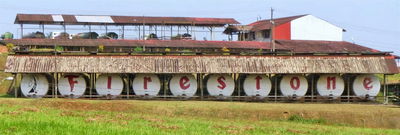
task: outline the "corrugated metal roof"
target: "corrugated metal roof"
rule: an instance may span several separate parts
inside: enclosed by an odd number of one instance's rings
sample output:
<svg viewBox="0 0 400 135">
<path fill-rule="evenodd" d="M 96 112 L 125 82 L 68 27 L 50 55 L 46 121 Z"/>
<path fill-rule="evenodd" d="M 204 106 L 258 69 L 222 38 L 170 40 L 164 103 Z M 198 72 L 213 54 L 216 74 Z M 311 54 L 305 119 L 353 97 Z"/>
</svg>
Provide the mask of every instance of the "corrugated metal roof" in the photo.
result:
<svg viewBox="0 0 400 135">
<path fill-rule="evenodd" d="M 379 56 L 375 57 L 348 56 L 344 57 L 320 56 L 230 56 L 33 56 L 16 55 L 8 57 L 5 68 L 5 72 L 16 73 L 47 73 L 51 72 L 68 73 L 277 73 L 281 74 L 312 73 L 380 73 L 389 74 L 398 73 L 397 67 L 393 58 Z"/>
<path fill-rule="evenodd" d="M 108 46 L 135 46 L 158 47 L 172 47 L 185 48 L 183 47 L 190 48 L 221 48 L 225 47 L 230 48 L 243 48 L 258 49 L 262 48 L 265 49 L 269 48 L 269 43 L 267 42 L 245 41 L 247 42 L 237 41 L 207 41 L 185 40 L 120 40 L 98 39 L 19 39 L 17 40 L 8 40 L 0 41 L 0 45 L 2 41 L 4 44 L 11 43 L 18 46 L 31 45 L 48 46 L 52 46 L 56 45 L 61 46 L 97 46 L 101 45 Z"/>
<path fill-rule="evenodd" d="M 232 18 L 207 18 L 185 17 L 159 17 L 137 16 L 109 16 L 87 15 L 61 15 L 63 19 L 65 21 L 56 21 L 60 18 L 54 19 L 53 16 L 61 16 L 59 15 L 53 14 L 17 14 L 15 22 L 17 24 L 56 24 L 65 23 L 68 25 L 85 25 L 90 24 L 95 25 L 104 24 L 127 25 L 141 25 L 144 23 L 147 25 L 184 25 L 207 26 L 223 26 L 227 24 L 239 24 L 239 22 Z"/>
<path fill-rule="evenodd" d="M 315 53 L 316 52 L 326 53 L 345 52 L 380 52 L 380 51 L 352 43 L 344 41 L 325 41 L 305 40 L 276 40 L 276 44 L 282 49 L 286 49 L 295 52 Z"/>
<path fill-rule="evenodd" d="M 21 45 L 28 45 L 51 46 L 57 45 L 62 46 L 97 46 L 101 45 L 108 46 L 135 46 L 158 47 L 174 47 L 185 48 L 183 47 L 192 48 L 224 48 L 222 47 L 230 48 L 265 49 L 270 49 L 271 47 L 269 42 L 247 41 L 209 41 L 187 40 L 119 40 L 97 39 L 18 39 L 16 40 L 8 40 L 0 41 L 0 43 L 4 44 L 11 43 L 18 46 Z M 317 52 L 324 53 L 343 53 L 366 52 L 379 52 L 379 51 L 359 45 L 343 41 L 325 41 L 303 40 L 276 40 L 276 49 L 282 50 L 286 50 L 299 53 L 312 53 Z"/>
<path fill-rule="evenodd" d="M 249 24 L 248 25 L 248 26 L 252 26 L 252 31 L 258 31 L 262 30 L 271 29 L 272 25 L 270 21 L 270 19 L 266 20 L 262 20 Z M 276 26 L 287 23 L 291 21 L 301 17 L 305 16 L 307 15 L 299 15 L 297 16 L 292 16 L 288 17 L 280 18 L 273 19 L 275 24 L 275 26 Z"/>
</svg>

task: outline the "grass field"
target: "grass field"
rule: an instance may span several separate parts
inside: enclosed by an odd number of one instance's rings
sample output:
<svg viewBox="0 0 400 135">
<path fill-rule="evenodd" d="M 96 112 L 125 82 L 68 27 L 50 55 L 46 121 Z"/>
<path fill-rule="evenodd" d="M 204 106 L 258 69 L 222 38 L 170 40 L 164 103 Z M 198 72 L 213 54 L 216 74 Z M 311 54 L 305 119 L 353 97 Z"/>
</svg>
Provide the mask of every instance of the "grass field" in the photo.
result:
<svg viewBox="0 0 400 135">
<path fill-rule="evenodd" d="M 335 134 L 400 134 L 400 108 L 396 106 L 352 104 L 295 104 L 273 103 L 250 103 L 228 102 L 188 101 L 171 101 L 97 100 L 47 99 L 24 99 L 6 98 L 4 97 L 0 99 L 0 134 Z"/>
</svg>

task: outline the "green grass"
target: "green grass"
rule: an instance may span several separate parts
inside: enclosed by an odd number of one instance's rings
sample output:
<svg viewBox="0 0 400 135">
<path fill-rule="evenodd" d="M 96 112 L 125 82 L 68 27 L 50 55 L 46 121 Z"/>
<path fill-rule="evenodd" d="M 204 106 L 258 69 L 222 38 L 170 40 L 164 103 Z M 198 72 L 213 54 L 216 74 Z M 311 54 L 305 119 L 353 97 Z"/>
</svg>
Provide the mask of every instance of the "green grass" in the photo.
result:
<svg viewBox="0 0 400 135">
<path fill-rule="evenodd" d="M 366 105 L 338 104 L 286 104 L 219 102 L 185 101 L 123 101 L 119 100 L 105 101 L 57 99 L 26 99 L 0 98 L 0 134 L 96 134 L 200 134 L 295 134 L 380 134 L 400 134 L 399 126 L 398 122 L 399 118 L 398 114 L 400 110 L 394 106 Z M 390 124 L 374 125 L 352 123 L 351 121 L 356 120 L 369 118 L 375 121 L 376 118 L 385 120 L 394 119 L 394 123 Z M 385 117 L 379 116 L 374 116 L 375 113 L 383 113 Z M 352 115 L 342 118 L 347 112 L 352 112 Z M 326 116 L 330 116 L 338 120 L 334 120 Z M 366 121 L 370 123 L 373 121 Z M 342 112 L 342 114 L 336 112 Z"/>
<path fill-rule="evenodd" d="M 11 74 L 7 73 L 5 73 L 3 72 L 6 61 L 8 54 L 6 53 L 0 53 L 0 94 L 2 94 L 6 93 L 8 89 L 10 84 L 11 84 L 11 81 L 8 81 L 4 79 L 7 77 L 12 76 Z"/>
<path fill-rule="evenodd" d="M 387 76 L 387 80 L 388 82 L 386 83 L 399 83 L 400 81 L 400 74 L 395 74 L 393 75 L 389 75 Z M 383 75 L 379 74 L 377 75 L 381 81 L 382 84 L 384 79 Z"/>
</svg>

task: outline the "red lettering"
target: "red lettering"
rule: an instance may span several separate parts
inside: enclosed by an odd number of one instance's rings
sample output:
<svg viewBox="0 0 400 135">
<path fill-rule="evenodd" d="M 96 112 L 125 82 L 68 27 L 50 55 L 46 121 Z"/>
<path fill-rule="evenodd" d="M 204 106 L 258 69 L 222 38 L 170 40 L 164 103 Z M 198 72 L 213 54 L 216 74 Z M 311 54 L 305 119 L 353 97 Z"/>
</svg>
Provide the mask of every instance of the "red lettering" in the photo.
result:
<svg viewBox="0 0 400 135">
<path fill-rule="evenodd" d="M 184 90 L 188 89 L 190 86 L 189 80 L 190 81 L 188 77 L 187 76 L 183 76 L 182 78 L 181 76 L 179 83 L 181 88 Z"/>
<path fill-rule="evenodd" d="M 112 76 L 108 76 L 107 87 L 109 89 L 111 89 Z"/>
<path fill-rule="evenodd" d="M 300 79 L 297 77 L 292 77 L 290 81 L 290 85 L 292 89 L 297 90 L 300 88 Z M 296 84 L 294 82 L 295 80 Z"/>
<path fill-rule="evenodd" d="M 73 92 L 74 90 L 75 83 L 76 84 L 78 84 L 78 81 L 75 81 L 74 78 L 78 78 L 80 76 L 72 75 L 67 75 L 63 78 L 67 78 L 70 85 L 70 91 Z"/>
<path fill-rule="evenodd" d="M 144 86 L 143 86 L 146 91 L 148 88 L 148 82 L 152 82 L 152 81 L 151 77 L 144 77 Z"/>
<path fill-rule="evenodd" d="M 373 88 L 372 83 L 373 82 L 371 78 L 370 77 L 366 77 L 365 79 L 364 77 L 363 84 L 364 88 L 368 90 L 372 89 Z"/>
<path fill-rule="evenodd" d="M 327 88 L 328 90 L 332 89 L 332 90 L 336 89 L 336 77 L 327 77 Z"/>
<path fill-rule="evenodd" d="M 258 90 L 262 89 L 260 87 L 260 79 L 261 81 L 262 77 L 258 76 L 255 78 L 256 82 L 256 89 Z"/>
<path fill-rule="evenodd" d="M 220 76 L 217 80 L 220 85 L 218 86 L 217 87 L 222 90 L 225 88 L 226 88 L 226 83 L 223 81 L 227 80 L 224 78 L 226 77 Z"/>
</svg>

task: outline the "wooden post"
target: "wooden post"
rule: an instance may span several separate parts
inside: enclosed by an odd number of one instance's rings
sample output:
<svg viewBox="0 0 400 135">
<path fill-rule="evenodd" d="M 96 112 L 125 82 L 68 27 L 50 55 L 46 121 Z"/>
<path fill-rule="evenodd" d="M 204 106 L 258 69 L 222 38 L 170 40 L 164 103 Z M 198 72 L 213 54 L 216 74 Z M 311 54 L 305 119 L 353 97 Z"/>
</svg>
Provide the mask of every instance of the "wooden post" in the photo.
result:
<svg viewBox="0 0 400 135">
<path fill-rule="evenodd" d="M 165 100 L 167 95 L 166 94 L 166 89 L 165 85 L 166 79 L 166 75 L 163 75 L 162 87 L 164 92 L 164 98 Z"/>
<path fill-rule="evenodd" d="M 58 85 L 59 77 L 59 73 L 54 73 L 56 74 L 55 83 L 55 98 L 58 98 Z"/>
<path fill-rule="evenodd" d="M 56 82 L 57 78 L 58 77 L 54 75 L 57 75 L 57 69 L 58 71 L 57 66 L 57 47 L 55 43 L 54 45 L 54 65 L 55 69 L 54 67 L 53 80 L 54 78 L 53 83 L 53 91 L 52 89 L 53 93 L 53 97 L 54 99 L 54 95 L 58 93 L 55 93 L 56 90 L 55 90 L 57 86 Z"/>
<path fill-rule="evenodd" d="M 238 85 L 237 87 L 238 83 L 237 85 L 237 79 L 236 74 L 233 73 L 234 84 L 235 88 L 234 86 L 234 91 L 238 91 Z M 238 95 L 239 97 L 239 92 Z"/>
<path fill-rule="evenodd" d="M 241 97 L 241 82 L 239 74 L 237 80 L 238 90 L 238 94 L 239 98 L 238 98 L 240 101 Z"/>
<path fill-rule="evenodd" d="M 314 98 L 314 74 L 311 74 L 311 102 L 313 102 Z"/>
<path fill-rule="evenodd" d="M 90 84 L 89 88 L 90 86 L 89 91 L 89 97 L 91 100 L 92 96 L 93 84 L 94 79 L 93 81 L 94 77 L 93 79 L 93 73 L 89 73 L 89 78 L 90 82 L 89 86 Z"/>
<path fill-rule="evenodd" d="M 15 73 L 13 73 L 13 79 L 9 87 L 9 90 L 8 91 L 14 90 L 14 94 L 16 99 L 18 96 L 17 88 L 16 90 L 14 86 L 16 83 L 15 83 L 17 79 L 17 74 Z"/>
<path fill-rule="evenodd" d="M 56 76 L 55 78 L 56 74 L 57 73 L 53 73 L 52 75 L 53 79 L 52 84 L 53 82 L 52 93 L 52 98 L 55 98 L 55 94 L 56 80 Z"/>
<path fill-rule="evenodd" d="M 199 80 L 200 80 L 200 74 L 198 72 L 196 75 L 196 80 L 198 85 L 196 93 L 197 96 L 197 92 L 200 88 L 200 84 L 201 84 Z"/>
<path fill-rule="evenodd" d="M 93 83 L 94 87 L 97 81 L 97 73 L 93 73 Z M 95 87 L 92 88 L 95 89 Z M 97 92 L 97 94 L 98 94 L 98 93 Z"/>
<path fill-rule="evenodd" d="M 128 73 L 127 78 L 127 82 L 125 86 L 127 87 L 125 87 L 127 94 L 127 99 L 129 99 L 129 94 L 130 96 L 129 92 L 130 84 L 130 76 Z"/>
<path fill-rule="evenodd" d="M 200 88 L 201 94 L 201 100 L 203 100 L 204 96 L 204 92 L 203 88 L 204 90 L 203 85 L 203 75 L 204 74 L 200 73 L 200 80 L 199 78 L 200 82 L 200 86 L 199 84 Z"/>
<path fill-rule="evenodd" d="M 348 85 L 347 90 L 347 99 L 349 103 L 350 101 L 350 79 L 351 79 L 349 75 L 347 78 L 347 87 Z"/>
<path fill-rule="evenodd" d="M 388 104 L 387 97 L 387 89 L 386 84 L 387 78 L 385 73 L 384 75 L 384 80 L 383 84 L 384 82 L 383 86 L 383 90 L 384 94 L 383 93 L 384 97 L 384 104 Z"/>
<path fill-rule="evenodd" d="M 277 101 L 277 80 L 278 82 L 277 77 L 279 75 L 275 74 L 274 81 L 274 90 L 275 94 L 274 92 L 275 96 L 274 99 L 276 103 Z"/>
</svg>

